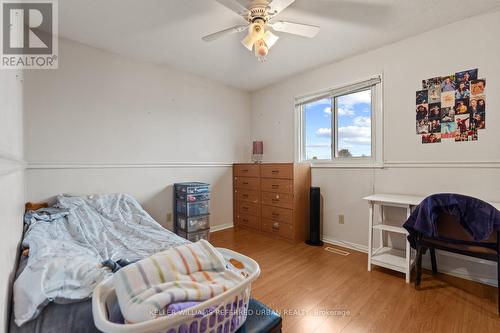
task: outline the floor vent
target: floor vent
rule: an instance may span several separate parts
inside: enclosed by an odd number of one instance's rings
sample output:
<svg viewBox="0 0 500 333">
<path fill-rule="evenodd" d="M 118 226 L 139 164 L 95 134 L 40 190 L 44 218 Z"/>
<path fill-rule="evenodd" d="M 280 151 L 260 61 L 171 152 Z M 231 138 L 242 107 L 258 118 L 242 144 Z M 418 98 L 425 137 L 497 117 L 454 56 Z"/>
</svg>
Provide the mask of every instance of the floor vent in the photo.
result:
<svg viewBox="0 0 500 333">
<path fill-rule="evenodd" d="M 324 249 L 329 252 L 337 254 L 343 256 L 347 256 L 351 253 L 346 251 L 345 251 L 331 247 L 325 247 Z"/>
</svg>

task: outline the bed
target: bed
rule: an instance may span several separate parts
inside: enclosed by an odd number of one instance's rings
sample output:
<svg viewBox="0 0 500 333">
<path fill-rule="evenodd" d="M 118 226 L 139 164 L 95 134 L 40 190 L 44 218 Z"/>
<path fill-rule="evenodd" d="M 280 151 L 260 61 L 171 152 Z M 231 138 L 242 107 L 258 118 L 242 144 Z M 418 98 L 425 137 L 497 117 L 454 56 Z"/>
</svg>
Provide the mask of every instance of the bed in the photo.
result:
<svg viewBox="0 0 500 333">
<path fill-rule="evenodd" d="M 20 327 L 15 324 L 14 319 L 14 311 L 11 312 L 10 325 L 9 332 L 14 333 L 51 333 L 62 332 L 83 333 L 100 332 L 94 325 L 92 314 L 92 303 L 91 298 L 83 301 L 66 304 L 61 304 L 51 303 L 46 306 L 38 317 L 24 324 Z M 16 279 L 23 270 L 27 262 L 27 257 L 22 257 L 16 275 Z"/>
<path fill-rule="evenodd" d="M 102 261 L 125 259 L 134 261 L 175 246 L 186 244 L 186 240 L 165 229 L 150 217 L 133 197 L 123 194 L 104 195 L 83 197 L 65 196 L 58 196 L 54 206 L 56 210 L 42 216 L 27 213 L 25 220 L 27 229 L 23 238 L 23 247 L 29 247 L 29 257 L 22 256 L 17 269 L 13 295 L 13 304 L 9 331 L 13 333 L 84 332 L 100 332 L 93 323 L 91 297 L 93 287 L 112 273 L 110 269 L 102 266 Z M 120 312 L 118 308 L 109 310 L 109 312 Z"/>
</svg>

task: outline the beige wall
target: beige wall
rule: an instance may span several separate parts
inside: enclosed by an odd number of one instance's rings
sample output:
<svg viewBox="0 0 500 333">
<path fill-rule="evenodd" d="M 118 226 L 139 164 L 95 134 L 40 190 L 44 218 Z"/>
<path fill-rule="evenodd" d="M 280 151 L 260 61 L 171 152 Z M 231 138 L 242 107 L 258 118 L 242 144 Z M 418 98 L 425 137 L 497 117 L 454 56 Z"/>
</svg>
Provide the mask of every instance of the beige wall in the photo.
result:
<svg viewBox="0 0 500 333">
<path fill-rule="evenodd" d="M 465 193 L 488 200 L 500 202 L 500 113 L 500 97 L 497 93 L 500 89 L 500 46 L 497 36 L 486 31 L 500 31 L 500 11 L 462 21 L 329 65 L 289 78 L 278 84 L 262 89 L 252 95 L 252 138 L 265 141 L 265 161 L 292 161 L 294 157 L 294 97 L 382 74 L 384 94 L 384 151 L 385 169 L 345 169 L 319 168 L 312 170 L 313 184 L 321 187 L 325 204 L 323 233 L 324 238 L 360 248 L 366 248 L 368 233 L 367 224 L 368 206 L 361 198 L 374 192 L 384 193 L 404 193 L 422 195 L 446 191 Z M 415 91 L 420 89 L 422 79 L 452 73 L 471 68 L 479 68 L 480 76 L 487 78 L 487 129 L 482 131 L 478 142 L 422 145 L 419 136 L 415 134 Z M 492 283 L 496 278 L 496 274 L 489 265 L 477 266 L 461 259 L 447 257 L 440 259 L 441 267 L 455 274 Z M 346 223 L 342 225 L 338 224 L 338 214 L 345 214 Z M 480 36 L 474 27 L 481 27 Z"/>
<path fill-rule="evenodd" d="M 157 221 L 167 226 L 166 215 L 172 211 L 171 183 L 182 181 L 203 181 L 212 184 L 212 226 L 232 224 L 231 177 L 230 163 L 248 158 L 250 142 L 250 94 L 189 74 L 180 72 L 165 66 L 142 63 L 63 39 L 60 43 L 60 69 L 53 71 L 32 71 L 25 74 L 26 158 L 30 165 L 28 172 L 28 199 L 33 200 L 44 200 L 59 193 L 94 193 L 125 192 L 136 196 Z"/>
<path fill-rule="evenodd" d="M 18 246 L 21 238 L 23 222 L 23 212 L 25 188 L 24 183 L 23 146 L 22 75 L 19 71 L 0 70 L 0 256 L 2 265 L 0 271 L 0 306 L 1 310 L 0 329 L 6 331 L 7 327 L 11 284 L 17 258 Z"/>
</svg>

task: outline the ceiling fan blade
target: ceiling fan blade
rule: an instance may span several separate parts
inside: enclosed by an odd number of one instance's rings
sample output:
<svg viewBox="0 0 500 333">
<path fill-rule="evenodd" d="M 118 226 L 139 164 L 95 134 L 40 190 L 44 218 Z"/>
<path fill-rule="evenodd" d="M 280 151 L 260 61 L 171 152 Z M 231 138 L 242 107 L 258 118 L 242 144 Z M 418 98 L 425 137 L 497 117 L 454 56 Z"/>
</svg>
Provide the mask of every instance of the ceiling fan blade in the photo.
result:
<svg viewBox="0 0 500 333">
<path fill-rule="evenodd" d="M 209 41 L 213 41 L 222 37 L 228 35 L 241 32 L 247 29 L 248 29 L 249 25 L 241 25 L 233 27 L 211 34 L 203 37 L 202 36 L 202 40 L 209 42 Z"/>
<path fill-rule="evenodd" d="M 296 1 L 294 0 L 272 0 L 269 5 L 270 9 L 269 11 L 274 15 L 277 15 L 293 3 Z"/>
<path fill-rule="evenodd" d="M 276 31 L 292 34 L 298 35 L 303 37 L 314 38 L 318 33 L 321 27 L 311 25 L 295 23 L 283 21 L 277 21 L 270 24 L 271 27 Z"/>
<path fill-rule="evenodd" d="M 248 9 L 239 2 L 236 0 L 215 0 L 219 3 L 241 16 L 248 14 Z"/>
</svg>

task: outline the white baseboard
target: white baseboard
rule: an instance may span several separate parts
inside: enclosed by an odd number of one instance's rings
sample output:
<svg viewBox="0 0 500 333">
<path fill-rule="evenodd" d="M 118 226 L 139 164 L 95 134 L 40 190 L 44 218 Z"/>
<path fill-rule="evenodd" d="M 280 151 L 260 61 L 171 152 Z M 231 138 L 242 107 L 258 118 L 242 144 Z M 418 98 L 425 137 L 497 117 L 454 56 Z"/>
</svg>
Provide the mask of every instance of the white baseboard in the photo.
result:
<svg viewBox="0 0 500 333">
<path fill-rule="evenodd" d="M 233 228 L 233 223 L 227 223 L 218 225 L 214 226 L 211 226 L 210 231 L 210 233 L 219 231 L 227 229 Z"/>
<path fill-rule="evenodd" d="M 437 264 L 439 272 L 445 274 L 452 276 L 497 287 L 496 263 L 494 262 L 448 252 L 437 250 Z M 367 253 L 367 246 L 329 237 L 323 237 L 322 240 L 326 243 L 346 248 L 365 253 Z M 430 270 L 431 268 L 429 256 L 428 253 L 424 258 L 423 263 L 423 267 Z M 488 269 L 493 273 L 489 274 L 484 274 L 485 269 Z M 470 266 L 476 266 L 476 269 L 472 270 Z M 478 266 L 486 268 L 483 269 L 477 269 Z"/>
<path fill-rule="evenodd" d="M 492 261 L 489 261 L 444 251 L 436 250 L 437 264 L 438 272 L 457 277 L 497 287 L 497 282 L 496 263 Z M 424 258 L 423 263 L 424 268 L 431 270 L 430 257 L 428 253 Z"/>
<path fill-rule="evenodd" d="M 439 259 L 437 259 L 438 263 L 438 272 L 441 273 L 452 276 L 472 281 L 492 286 L 497 287 L 497 279 L 493 277 L 481 276 L 482 275 L 473 274 L 465 268 L 455 268 L 446 267 L 446 265 L 439 265 Z M 422 265 L 426 269 L 431 270 L 431 263 L 426 263 Z"/>
</svg>

